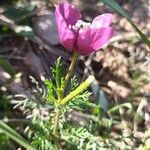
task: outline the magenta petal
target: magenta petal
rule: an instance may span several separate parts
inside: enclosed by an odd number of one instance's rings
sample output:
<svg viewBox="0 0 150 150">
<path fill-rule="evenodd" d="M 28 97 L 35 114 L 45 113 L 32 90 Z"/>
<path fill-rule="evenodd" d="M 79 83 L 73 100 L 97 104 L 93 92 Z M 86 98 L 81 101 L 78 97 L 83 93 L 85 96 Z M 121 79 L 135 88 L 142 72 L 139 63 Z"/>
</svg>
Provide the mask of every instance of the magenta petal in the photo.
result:
<svg viewBox="0 0 150 150">
<path fill-rule="evenodd" d="M 67 3 L 64 3 L 59 5 L 56 8 L 55 13 L 56 23 L 58 27 L 58 31 L 61 44 L 68 50 L 72 51 L 72 49 L 74 48 L 75 40 L 75 36 L 76 38 L 74 31 L 68 27 L 71 25 L 74 25 L 77 21 L 77 20 L 81 18 L 81 14 L 80 13 L 74 6 Z"/>
<path fill-rule="evenodd" d="M 64 4 L 59 4 L 56 8 L 55 15 L 56 13 L 56 21 L 60 15 L 61 15 L 65 22 L 66 22 L 67 26 L 70 25 L 75 25 L 76 21 L 81 19 L 81 15 L 79 10 L 76 8 L 75 7 L 75 6 L 68 3 L 62 3 Z"/>
<path fill-rule="evenodd" d="M 114 34 L 114 29 L 111 27 L 106 28 L 94 29 L 89 28 L 79 32 L 78 38 L 77 41 L 78 50 L 76 51 L 82 55 L 87 55 L 98 50 L 105 44 L 109 41 L 109 40 Z"/>
<path fill-rule="evenodd" d="M 113 17 L 112 14 L 106 13 L 101 15 L 100 15 L 95 18 L 94 19 L 92 23 L 92 28 L 96 28 L 109 27 L 111 25 Z"/>
<path fill-rule="evenodd" d="M 72 51 L 73 47 L 74 47 L 75 39 L 76 39 L 75 36 L 74 32 L 70 29 L 69 28 L 66 24 L 66 23 L 62 17 L 61 14 L 57 19 L 56 21 L 58 29 L 59 38 L 61 43 L 67 50 Z"/>
</svg>

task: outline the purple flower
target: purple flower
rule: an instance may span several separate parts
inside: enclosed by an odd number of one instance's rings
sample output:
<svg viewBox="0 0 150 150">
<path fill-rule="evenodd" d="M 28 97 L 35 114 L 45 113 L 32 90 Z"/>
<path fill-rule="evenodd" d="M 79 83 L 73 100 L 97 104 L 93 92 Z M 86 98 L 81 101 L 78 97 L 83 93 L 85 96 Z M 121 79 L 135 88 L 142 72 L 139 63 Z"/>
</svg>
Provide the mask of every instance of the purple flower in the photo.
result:
<svg viewBox="0 0 150 150">
<path fill-rule="evenodd" d="M 59 5 L 56 7 L 55 15 L 56 21 L 58 28 L 59 36 L 61 44 L 69 51 L 75 51 L 80 54 L 83 55 L 87 55 L 100 49 L 104 44 L 108 42 L 110 38 L 114 35 L 114 28 L 110 26 L 112 22 L 112 14 L 108 14 L 108 13 L 97 16 L 92 22 L 93 23 L 87 23 L 82 21 L 81 19 L 81 15 L 78 9 L 77 9 L 72 5 L 68 3 L 64 3 Z"/>
</svg>

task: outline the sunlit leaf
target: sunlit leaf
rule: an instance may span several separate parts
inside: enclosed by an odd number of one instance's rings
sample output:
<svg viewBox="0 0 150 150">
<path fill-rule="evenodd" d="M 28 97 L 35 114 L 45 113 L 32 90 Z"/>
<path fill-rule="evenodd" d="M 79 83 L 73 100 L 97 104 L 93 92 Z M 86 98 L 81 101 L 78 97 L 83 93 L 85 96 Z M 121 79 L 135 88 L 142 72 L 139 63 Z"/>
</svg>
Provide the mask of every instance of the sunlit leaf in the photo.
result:
<svg viewBox="0 0 150 150">
<path fill-rule="evenodd" d="M 12 7 L 8 9 L 4 12 L 4 15 L 7 15 L 5 16 L 15 21 L 21 20 L 26 18 L 30 13 L 31 15 L 31 13 L 33 10 L 35 6 L 30 4 L 31 5 L 27 5 L 19 7 Z"/>
<path fill-rule="evenodd" d="M 128 103 L 125 103 L 118 105 L 115 106 L 110 109 L 109 109 L 108 113 L 113 113 L 117 111 L 121 108 L 127 107 L 125 108 L 131 109 L 132 107 L 131 103 L 127 102 Z"/>
<path fill-rule="evenodd" d="M 18 35 L 26 37 L 31 37 L 35 34 L 34 33 L 31 27 L 27 26 L 17 26 L 15 29 L 15 31 Z"/>
</svg>

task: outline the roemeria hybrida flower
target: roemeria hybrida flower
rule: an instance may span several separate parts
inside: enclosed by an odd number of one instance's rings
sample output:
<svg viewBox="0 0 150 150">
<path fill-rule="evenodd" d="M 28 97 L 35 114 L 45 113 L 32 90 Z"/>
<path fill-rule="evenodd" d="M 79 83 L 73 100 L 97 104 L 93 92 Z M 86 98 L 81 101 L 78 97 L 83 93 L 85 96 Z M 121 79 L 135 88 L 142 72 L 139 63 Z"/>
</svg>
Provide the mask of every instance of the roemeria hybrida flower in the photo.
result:
<svg viewBox="0 0 150 150">
<path fill-rule="evenodd" d="M 75 51 L 80 54 L 83 55 L 87 55 L 98 50 L 105 44 L 109 41 L 109 40 L 114 34 L 114 29 L 115 28 L 111 27 L 112 21 L 112 14 L 107 13 L 98 16 L 91 22 L 93 23 L 87 23 L 81 20 L 81 15 L 78 9 L 74 6 L 68 3 L 64 3 L 57 6 L 56 5 L 55 15 L 56 21 L 58 28 L 59 36 L 61 44 L 69 51 Z"/>
</svg>

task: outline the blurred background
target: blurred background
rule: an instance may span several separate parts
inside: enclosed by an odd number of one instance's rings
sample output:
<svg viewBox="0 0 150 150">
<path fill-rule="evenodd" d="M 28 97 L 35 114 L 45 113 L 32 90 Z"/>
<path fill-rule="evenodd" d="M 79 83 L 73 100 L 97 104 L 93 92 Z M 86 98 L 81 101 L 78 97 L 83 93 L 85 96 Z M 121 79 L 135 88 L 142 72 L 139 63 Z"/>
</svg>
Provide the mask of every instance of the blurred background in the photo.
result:
<svg viewBox="0 0 150 150">
<path fill-rule="evenodd" d="M 127 20 L 116 11 L 112 9 L 102 1 L 98 0 L 70 0 L 70 2 L 77 6 L 81 11 L 83 19 L 87 21 L 92 21 L 93 18 L 100 14 L 108 12 L 114 14 L 113 25 L 116 30 L 116 34 L 104 48 L 97 52 L 86 57 L 80 56 L 74 71 L 77 77 L 80 82 L 84 80 L 90 75 L 94 75 L 96 79 L 95 83 L 93 83 L 90 89 L 94 93 L 91 99 L 96 99 L 96 101 L 101 107 L 104 112 L 104 118 L 113 118 L 121 123 L 112 126 L 109 130 L 103 124 L 100 130 L 100 135 L 107 134 L 101 129 L 105 129 L 111 138 L 122 140 L 120 137 L 124 137 L 124 145 L 129 145 L 129 149 L 145 147 L 145 150 L 150 144 L 150 50 L 147 44 L 143 41 L 134 28 Z M 43 85 L 43 79 L 47 78 L 51 78 L 50 67 L 54 65 L 56 59 L 61 56 L 64 61 L 65 66 L 68 67 L 70 63 L 71 53 L 68 53 L 61 45 L 59 41 L 54 15 L 55 5 L 66 1 L 56 0 L 51 1 L 47 0 L 1 0 L 0 3 L 0 98 L 0 119 L 2 119 L 10 125 L 17 131 L 26 137 L 24 130 L 26 122 L 26 110 L 20 108 L 14 109 L 14 101 L 12 97 L 17 94 L 21 94 L 30 97 L 29 89 L 36 87 L 31 80 L 30 75 L 38 82 L 41 88 Z M 148 37 L 150 36 L 150 4 L 149 0 L 116 0 L 120 7 L 125 9 L 125 10 L 131 17 L 136 26 Z M 17 145 L 2 134 L 0 137 L 0 144 L 6 149 L 16 149 Z M 84 122 L 84 117 L 75 111 L 72 114 L 71 118 L 75 123 L 82 121 Z M 113 114 L 105 113 L 114 106 L 118 106 L 118 108 L 115 107 Z M 116 147 L 119 149 L 121 143 L 116 143 Z M 98 97 L 94 91 L 98 89 L 99 93 Z M 77 120 L 73 118 L 79 118 Z"/>
</svg>

